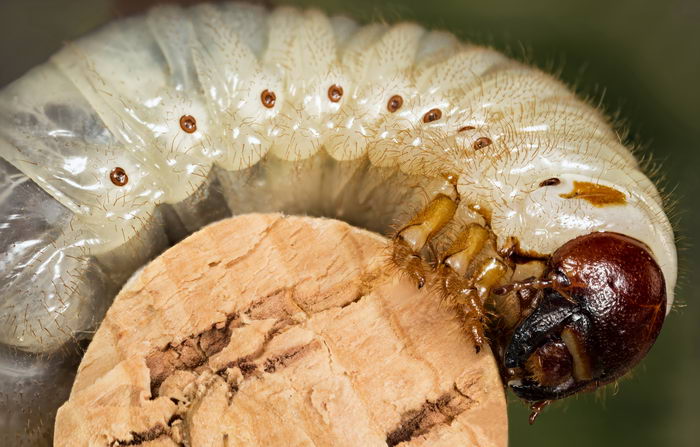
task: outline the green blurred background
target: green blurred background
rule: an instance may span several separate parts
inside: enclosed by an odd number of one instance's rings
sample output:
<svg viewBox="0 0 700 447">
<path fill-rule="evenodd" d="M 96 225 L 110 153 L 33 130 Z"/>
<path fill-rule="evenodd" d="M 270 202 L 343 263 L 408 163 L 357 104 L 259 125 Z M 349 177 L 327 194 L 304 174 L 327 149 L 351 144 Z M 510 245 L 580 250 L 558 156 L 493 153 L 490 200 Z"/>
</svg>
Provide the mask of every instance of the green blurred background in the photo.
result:
<svg viewBox="0 0 700 447">
<path fill-rule="evenodd" d="M 698 271 L 700 253 L 697 244 L 700 224 L 700 0 L 537 1 L 438 1 L 280 0 L 267 3 L 316 6 L 333 13 L 342 12 L 364 21 L 379 20 L 415 20 L 428 27 L 446 29 L 465 39 L 492 46 L 558 74 L 565 82 L 576 85 L 580 94 L 600 100 L 607 112 L 620 114 L 633 138 L 662 165 L 663 185 L 677 204 L 673 213 L 681 249 L 681 276 L 676 305 L 651 353 L 630 379 L 622 380 L 617 391 L 609 388 L 605 396 L 589 395 L 570 398 L 547 409 L 534 426 L 527 426 L 528 410 L 510 395 L 510 446 L 665 446 L 694 447 L 700 444 L 700 298 Z M 0 88 L 44 60 L 64 43 L 115 17 L 137 10 L 153 1 L 125 0 L 0 0 Z"/>
</svg>

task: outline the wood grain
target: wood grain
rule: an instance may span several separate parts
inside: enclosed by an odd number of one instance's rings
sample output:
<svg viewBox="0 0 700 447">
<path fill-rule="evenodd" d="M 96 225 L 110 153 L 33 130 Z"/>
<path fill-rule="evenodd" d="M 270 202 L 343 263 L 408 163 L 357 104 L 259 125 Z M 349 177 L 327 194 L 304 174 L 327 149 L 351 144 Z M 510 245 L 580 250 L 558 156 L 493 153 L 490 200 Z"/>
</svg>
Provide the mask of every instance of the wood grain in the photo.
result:
<svg viewBox="0 0 700 447">
<path fill-rule="evenodd" d="M 70 398 L 58 411 L 54 441 L 56 446 L 108 445 L 179 446 L 507 446 L 507 422 L 504 394 L 493 357 L 487 348 L 477 355 L 448 309 L 426 291 L 420 291 L 386 268 L 386 239 L 334 220 L 254 214 L 221 221 L 197 232 L 157 258 L 127 284 L 115 300 L 82 361 Z"/>
</svg>

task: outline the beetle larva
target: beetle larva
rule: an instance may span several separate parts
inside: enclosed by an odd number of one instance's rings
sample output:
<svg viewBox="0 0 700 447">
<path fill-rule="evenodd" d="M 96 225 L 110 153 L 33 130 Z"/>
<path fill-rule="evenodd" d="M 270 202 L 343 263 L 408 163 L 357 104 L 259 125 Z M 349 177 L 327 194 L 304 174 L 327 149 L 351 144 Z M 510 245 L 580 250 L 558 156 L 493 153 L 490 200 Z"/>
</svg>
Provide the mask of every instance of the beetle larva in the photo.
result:
<svg viewBox="0 0 700 447">
<path fill-rule="evenodd" d="M 256 211 L 277 211 L 333 217 L 385 233 L 396 227 L 390 260 L 419 284 L 433 287 L 452 304 L 477 348 L 489 338 L 502 362 L 504 378 L 518 395 L 531 402 L 548 401 L 616 380 L 649 350 L 672 303 L 677 272 L 673 234 L 663 210 L 661 197 L 603 116 L 550 76 L 511 60 L 493 50 L 459 42 L 452 35 L 411 24 L 359 26 L 349 19 L 284 8 L 269 11 L 249 5 L 223 4 L 189 8 L 161 7 L 142 17 L 120 20 L 69 46 L 0 92 L 0 205 L 3 270 L 0 334 L 4 363 L 0 388 L 8 407 L 27 409 L 35 405 L 26 397 L 49 392 L 60 358 L 97 322 L 116 291 L 133 272 L 165 247 L 208 223 L 233 214 Z M 11 430 L 21 432 L 37 412 L 4 414 Z"/>
</svg>

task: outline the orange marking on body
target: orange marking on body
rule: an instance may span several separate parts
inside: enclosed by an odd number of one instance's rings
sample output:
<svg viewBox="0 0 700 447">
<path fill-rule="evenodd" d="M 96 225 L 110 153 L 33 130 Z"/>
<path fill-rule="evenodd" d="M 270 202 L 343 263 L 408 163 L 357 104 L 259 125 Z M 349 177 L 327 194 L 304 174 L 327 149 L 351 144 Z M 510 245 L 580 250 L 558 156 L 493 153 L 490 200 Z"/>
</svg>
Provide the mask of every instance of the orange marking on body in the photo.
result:
<svg viewBox="0 0 700 447">
<path fill-rule="evenodd" d="M 586 182 L 574 181 L 574 186 L 571 192 L 564 194 L 560 194 L 560 197 L 568 199 L 576 198 L 586 200 L 594 206 L 599 207 L 619 205 L 623 205 L 627 203 L 625 194 L 614 188 L 607 186 Z"/>
</svg>

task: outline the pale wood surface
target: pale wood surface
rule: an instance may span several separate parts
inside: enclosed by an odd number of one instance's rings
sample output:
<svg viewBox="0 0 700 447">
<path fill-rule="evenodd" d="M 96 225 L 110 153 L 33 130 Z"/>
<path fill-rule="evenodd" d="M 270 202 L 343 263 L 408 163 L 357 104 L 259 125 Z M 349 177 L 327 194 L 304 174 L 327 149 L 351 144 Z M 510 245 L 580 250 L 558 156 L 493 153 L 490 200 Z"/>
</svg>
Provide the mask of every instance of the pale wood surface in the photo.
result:
<svg viewBox="0 0 700 447">
<path fill-rule="evenodd" d="M 160 256 L 129 282 L 115 300 L 82 361 L 69 401 L 57 412 L 55 446 L 109 445 L 186 446 L 507 446 L 506 403 L 494 360 L 487 348 L 477 355 L 452 315 L 437 298 L 390 273 L 386 263 L 386 239 L 334 220 L 268 215 L 244 215 L 216 223 L 192 235 Z"/>
</svg>

